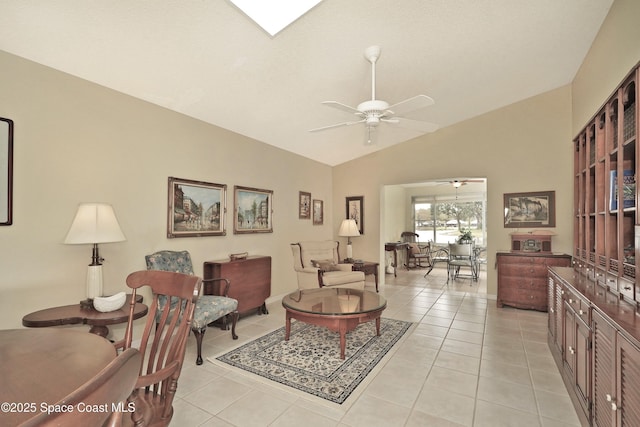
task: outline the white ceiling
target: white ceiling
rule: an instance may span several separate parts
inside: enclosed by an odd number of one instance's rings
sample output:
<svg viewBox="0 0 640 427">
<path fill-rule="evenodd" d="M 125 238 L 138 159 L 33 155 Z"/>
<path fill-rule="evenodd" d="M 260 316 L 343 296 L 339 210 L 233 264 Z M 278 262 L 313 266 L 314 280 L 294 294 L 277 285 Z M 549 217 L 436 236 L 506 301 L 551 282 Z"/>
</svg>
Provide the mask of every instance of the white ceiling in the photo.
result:
<svg viewBox="0 0 640 427">
<path fill-rule="evenodd" d="M 332 166 L 419 136 L 415 131 L 394 127 L 381 133 L 377 146 L 364 146 L 363 124 L 309 134 L 308 129 L 350 120 L 349 114 L 320 105 L 322 101 L 331 100 L 354 106 L 371 98 L 370 65 L 363 57 L 365 47 L 379 45 L 383 51 L 377 66 L 377 98 L 392 104 L 421 93 L 433 97 L 437 104 L 406 117 L 438 123 L 441 128 L 555 88 L 571 83 L 614 0 L 325 0 L 272 38 L 227 0 L 1 0 L 0 5 L 0 49 Z"/>
</svg>

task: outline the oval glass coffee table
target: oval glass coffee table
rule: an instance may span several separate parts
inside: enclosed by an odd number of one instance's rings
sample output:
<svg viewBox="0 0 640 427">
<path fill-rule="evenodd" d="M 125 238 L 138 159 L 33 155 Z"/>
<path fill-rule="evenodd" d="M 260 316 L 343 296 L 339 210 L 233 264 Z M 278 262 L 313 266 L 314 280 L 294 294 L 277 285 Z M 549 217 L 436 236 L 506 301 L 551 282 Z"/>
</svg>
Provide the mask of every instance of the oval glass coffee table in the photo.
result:
<svg viewBox="0 0 640 427">
<path fill-rule="evenodd" d="M 359 324 L 374 320 L 376 321 L 376 335 L 380 336 L 380 317 L 387 304 L 386 299 L 377 293 L 369 291 L 344 288 L 324 288 L 298 290 L 284 297 L 282 303 L 286 311 L 286 325 L 285 340 L 289 340 L 291 325 L 291 319 L 327 328 L 340 334 L 340 358 L 345 359 L 346 333 L 356 328 Z"/>
</svg>

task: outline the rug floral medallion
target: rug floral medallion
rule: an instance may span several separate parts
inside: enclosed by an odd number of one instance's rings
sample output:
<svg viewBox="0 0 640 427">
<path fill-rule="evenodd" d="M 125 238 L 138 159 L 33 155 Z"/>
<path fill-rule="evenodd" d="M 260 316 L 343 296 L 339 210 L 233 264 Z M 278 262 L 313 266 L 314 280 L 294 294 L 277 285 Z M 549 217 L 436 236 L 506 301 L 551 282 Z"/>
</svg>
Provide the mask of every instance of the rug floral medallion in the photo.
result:
<svg viewBox="0 0 640 427">
<path fill-rule="evenodd" d="M 381 318 L 380 336 L 375 335 L 375 321 L 362 324 L 347 334 L 346 343 L 345 360 L 340 359 L 339 334 L 324 328 L 292 320 L 290 341 L 284 341 L 285 327 L 276 330 L 213 359 L 243 370 L 338 404 L 343 403 L 410 327 L 412 323 L 393 319 Z"/>
</svg>

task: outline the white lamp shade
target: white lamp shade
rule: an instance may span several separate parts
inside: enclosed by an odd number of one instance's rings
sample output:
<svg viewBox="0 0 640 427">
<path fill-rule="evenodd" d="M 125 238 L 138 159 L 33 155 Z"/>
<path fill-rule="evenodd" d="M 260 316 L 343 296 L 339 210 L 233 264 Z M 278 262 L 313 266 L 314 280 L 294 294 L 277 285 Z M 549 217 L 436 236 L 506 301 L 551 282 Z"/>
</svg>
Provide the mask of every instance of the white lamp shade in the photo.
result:
<svg viewBox="0 0 640 427">
<path fill-rule="evenodd" d="M 342 237 L 353 237 L 360 236 L 359 230 L 355 220 L 353 219 L 346 219 L 342 221 L 338 234 L 338 235 Z"/>
<path fill-rule="evenodd" d="M 104 243 L 125 241 L 126 238 L 121 230 L 112 206 L 108 204 L 98 203 L 86 203 L 79 206 L 75 217 L 64 242 L 66 244 L 87 244 Z"/>
</svg>

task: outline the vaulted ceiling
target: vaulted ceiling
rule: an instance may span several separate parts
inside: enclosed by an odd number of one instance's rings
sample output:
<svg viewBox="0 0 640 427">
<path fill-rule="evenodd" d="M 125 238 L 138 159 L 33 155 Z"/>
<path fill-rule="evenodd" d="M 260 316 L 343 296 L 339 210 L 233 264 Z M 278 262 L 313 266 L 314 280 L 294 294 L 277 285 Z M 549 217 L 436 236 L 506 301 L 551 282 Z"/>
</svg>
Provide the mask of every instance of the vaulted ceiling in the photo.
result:
<svg viewBox="0 0 640 427">
<path fill-rule="evenodd" d="M 379 45 L 383 50 L 377 65 L 377 97 L 392 104 L 421 93 L 433 97 L 436 103 L 406 117 L 437 123 L 441 128 L 572 82 L 614 0 L 325 0 L 276 35 L 272 37 L 227 0 L 3 0 L 0 4 L 0 49 L 45 65 L 326 164 L 335 165 L 419 136 L 420 132 L 392 126 L 381 129 L 377 145 L 365 147 L 363 124 L 311 133 L 307 130 L 354 119 L 348 113 L 323 106 L 320 102 L 330 100 L 353 106 L 371 98 L 371 69 L 362 52 L 370 45 Z"/>
</svg>

